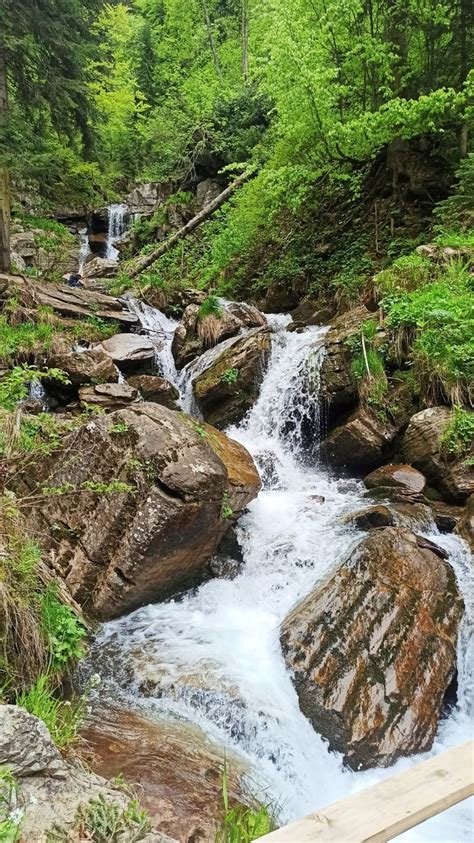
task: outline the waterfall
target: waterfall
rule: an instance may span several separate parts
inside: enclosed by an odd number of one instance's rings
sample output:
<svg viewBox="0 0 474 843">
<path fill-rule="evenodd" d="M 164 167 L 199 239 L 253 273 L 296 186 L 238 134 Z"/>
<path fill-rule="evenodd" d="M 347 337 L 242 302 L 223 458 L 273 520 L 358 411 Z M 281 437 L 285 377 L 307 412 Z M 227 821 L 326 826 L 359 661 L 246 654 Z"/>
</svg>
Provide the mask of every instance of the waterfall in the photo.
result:
<svg viewBox="0 0 474 843">
<path fill-rule="evenodd" d="M 129 310 L 136 315 L 142 328 L 147 332 L 155 348 L 155 359 L 158 370 L 163 377 L 179 388 L 180 384 L 180 376 L 177 371 L 171 349 L 174 333 L 179 322 L 167 317 L 164 313 L 140 300 L 127 296 L 126 302 Z"/>
<path fill-rule="evenodd" d="M 248 448 L 260 470 L 264 488 L 237 525 L 237 531 L 245 562 L 236 579 L 213 579 L 177 601 L 147 606 L 103 626 L 90 655 L 92 667 L 103 675 L 102 691 L 131 707 L 138 706 L 151 717 L 181 718 L 199 725 L 213 740 L 241 755 L 251 767 L 250 789 L 260 798 L 277 806 L 281 823 L 298 818 L 413 764 L 420 758 L 402 759 L 394 767 L 357 773 L 344 769 L 340 754 L 328 751 L 327 742 L 315 732 L 299 709 L 298 698 L 278 644 L 280 623 L 295 603 L 335 570 L 362 535 L 343 523 L 343 516 L 366 504 L 363 485 L 355 480 L 334 478 L 317 465 L 306 461 L 299 431 L 306 418 L 314 420 L 314 402 L 324 350 L 325 328 L 314 328 L 300 334 L 285 332 L 286 317 L 273 317 L 270 324 L 273 330 L 272 354 L 257 401 L 242 423 L 227 432 Z M 468 649 L 469 625 L 473 621 L 468 547 L 456 537 L 435 535 L 433 540 L 447 549 L 467 605 L 458 647 L 459 686 L 458 705 L 441 721 L 433 753 L 466 739 L 470 731 Z M 455 843 L 470 840 L 469 808 L 465 802 L 403 836 L 404 840 Z M 141 303 L 141 324 L 146 327 L 148 312 Z M 310 373 L 314 394 L 304 391 Z M 203 364 L 202 357 L 195 363 L 194 374 Z M 154 315 L 151 330 L 159 334 Z M 317 503 L 315 496 L 324 496 L 324 503 Z"/>
<path fill-rule="evenodd" d="M 78 258 L 78 269 L 79 273 L 81 273 L 86 259 L 91 252 L 87 227 L 79 231 L 79 236 L 80 244 Z"/>
<path fill-rule="evenodd" d="M 113 204 L 108 207 L 108 232 L 106 250 L 106 258 L 112 260 L 117 260 L 119 256 L 119 252 L 115 244 L 121 240 L 125 232 L 125 225 L 124 218 L 127 210 L 127 206 L 123 204 Z"/>
</svg>

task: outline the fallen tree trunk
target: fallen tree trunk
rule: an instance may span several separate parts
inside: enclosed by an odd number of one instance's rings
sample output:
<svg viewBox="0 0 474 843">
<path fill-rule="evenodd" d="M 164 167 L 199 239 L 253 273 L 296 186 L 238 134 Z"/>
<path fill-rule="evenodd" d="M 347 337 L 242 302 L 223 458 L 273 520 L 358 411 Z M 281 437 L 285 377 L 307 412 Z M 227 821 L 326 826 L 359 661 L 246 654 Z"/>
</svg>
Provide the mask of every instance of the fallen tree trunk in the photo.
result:
<svg viewBox="0 0 474 843">
<path fill-rule="evenodd" d="M 233 182 L 184 226 L 176 232 L 148 255 L 138 258 L 133 267 L 127 273 L 130 278 L 134 278 L 141 274 L 145 269 L 151 265 L 159 258 L 170 250 L 174 245 L 193 231 L 203 222 L 211 216 L 215 210 L 222 206 L 239 187 L 250 177 L 247 173 L 238 178 Z"/>
</svg>

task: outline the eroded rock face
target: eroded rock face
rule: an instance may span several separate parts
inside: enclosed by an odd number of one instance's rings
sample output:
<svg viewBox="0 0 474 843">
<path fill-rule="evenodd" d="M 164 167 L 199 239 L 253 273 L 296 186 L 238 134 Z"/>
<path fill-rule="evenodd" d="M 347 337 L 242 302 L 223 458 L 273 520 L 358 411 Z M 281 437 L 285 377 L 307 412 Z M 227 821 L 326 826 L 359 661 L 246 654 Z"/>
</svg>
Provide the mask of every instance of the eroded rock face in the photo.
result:
<svg viewBox="0 0 474 843">
<path fill-rule="evenodd" d="M 139 391 L 144 400 L 160 404 L 171 409 L 177 409 L 176 403 L 179 398 L 179 392 L 169 381 L 159 376 L 147 375 L 136 375 L 128 378 L 128 384 Z"/>
<path fill-rule="evenodd" d="M 467 502 L 462 515 L 455 529 L 455 533 L 467 542 L 473 552 L 474 552 L 474 495 L 471 495 Z"/>
<path fill-rule="evenodd" d="M 118 378 L 118 372 L 110 356 L 104 351 L 98 348 L 80 352 L 73 351 L 56 354 L 48 358 L 47 365 L 58 368 L 65 372 L 73 386 L 81 386 L 92 383 L 116 382 Z"/>
<path fill-rule="evenodd" d="M 197 376 L 193 382 L 194 394 L 205 420 L 220 428 L 240 421 L 256 400 L 263 374 L 271 349 L 271 333 L 265 329 L 254 329 L 225 349 L 213 361 L 210 366 Z"/>
<path fill-rule="evenodd" d="M 457 630 L 464 609 L 453 572 L 436 547 L 404 528 L 388 527 L 370 533 L 350 555 L 348 559 L 328 582 L 308 595 L 285 619 L 281 632 L 281 641 L 286 661 L 293 673 L 301 708 L 316 730 L 328 739 L 332 748 L 344 753 L 347 763 L 354 769 L 391 765 L 398 757 L 430 749 L 434 737 L 443 697 L 455 669 Z"/>
<path fill-rule="evenodd" d="M 84 278 L 104 278 L 113 277 L 118 271 L 118 261 L 97 257 L 95 257 L 85 263 L 82 272 Z"/>
<path fill-rule="evenodd" d="M 107 383 L 83 387 L 79 391 L 79 399 L 83 405 L 90 405 L 103 408 L 105 410 L 116 410 L 127 406 L 134 402 L 140 400 L 138 390 L 125 383 Z"/>
<path fill-rule="evenodd" d="M 387 506 L 381 504 L 375 505 L 358 510 L 352 513 L 344 519 L 345 523 L 351 524 L 358 529 L 362 530 L 366 530 L 390 526 L 392 526 L 395 522 L 394 516 Z"/>
<path fill-rule="evenodd" d="M 443 458 L 442 451 L 442 437 L 448 425 L 453 419 L 453 411 L 445 407 L 431 407 L 412 416 L 402 442 L 403 455 L 406 460 L 424 473 L 431 484 L 442 491 L 444 495 L 454 502 L 462 503 L 470 494 L 474 493 L 474 471 L 472 465 L 468 465 L 464 458 L 453 461 L 449 461 Z"/>
<path fill-rule="evenodd" d="M 397 432 L 397 427 L 388 421 L 380 419 L 371 409 L 361 406 L 352 414 L 347 422 L 335 428 L 321 444 L 321 454 L 331 465 L 351 467 L 357 469 L 366 469 L 378 464 L 386 458 Z"/>
<path fill-rule="evenodd" d="M 398 493 L 411 498 L 415 498 L 423 494 L 426 484 L 426 479 L 421 472 L 409 465 L 403 464 L 390 464 L 376 469 L 364 478 L 364 482 L 367 488 L 372 489 L 382 487 L 386 487 L 396 489 Z"/>
<path fill-rule="evenodd" d="M 115 617 L 145 603 L 165 597 L 193 585 L 204 577 L 206 565 L 224 534 L 259 491 L 260 480 L 252 459 L 244 447 L 212 428 L 198 423 L 192 418 L 155 404 L 143 402 L 93 420 L 68 437 L 61 448 L 18 480 L 23 492 L 41 485 L 58 486 L 69 483 L 80 489 L 85 482 L 108 483 L 115 479 L 130 485 L 131 490 L 104 495 L 84 492 L 78 495 L 51 497 L 31 512 L 30 526 L 33 533 L 43 536 L 43 543 L 50 551 L 52 564 L 59 571 L 71 593 L 88 614 L 100 618 Z"/>
</svg>

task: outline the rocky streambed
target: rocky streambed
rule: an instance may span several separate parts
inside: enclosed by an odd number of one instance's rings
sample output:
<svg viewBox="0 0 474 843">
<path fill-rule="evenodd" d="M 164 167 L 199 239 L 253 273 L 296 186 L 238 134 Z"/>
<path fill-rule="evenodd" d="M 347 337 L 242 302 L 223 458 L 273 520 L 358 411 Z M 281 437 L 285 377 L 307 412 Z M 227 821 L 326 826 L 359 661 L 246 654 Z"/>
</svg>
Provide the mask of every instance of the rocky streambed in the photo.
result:
<svg viewBox="0 0 474 843">
<path fill-rule="evenodd" d="M 123 483 L 123 489 L 99 499 L 86 493 L 78 500 L 59 496 L 32 508 L 30 529 L 41 538 L 51 564 L 87 615 L 101 621 L 80 679 L 98 671 L 103 679 L 93 705 L 99 713 L 87 727 L 98 771 L 110 777 L 116 764 L 130 780 L 139 780 L 158 828 L 184 841 L 210 840 L 219 802 L 219 764 L 227 751 L 238 796 L 249 792 L 274 806 L 282 822 L 328 804 L 427 751 L 434 751 L 465 739 L 471 710 L 468 646 L 472 620 L 472 507 L 465 507 L 473 479 L 463 462 L 444 462 L 440 437 L 451 412 L 446 406 L 419 411 L 404 400 L 388 423 L 360 404 L 350 370 L 347 342 L 368 315 L 363 307 L 335 319 L 326 327 L 291 324 L 289 316 L 265 316 L 249 305 L 221 302 L 223 317 L 202 329 L 194 290 L 180 300 L 181 323 L 149 305 L 89 291 L 37 290 L 67 317 L 97 296 L 104 318 L 116 319 L 123 327 L 108 340 L 52 349 L 46 364 L 59 366 L 70 375 L 69 394 L 54 397 L 71 411 L 93 402 L 107 411 L 74 430 L 55 454 L 16 481 L 30 493 L 40 484 Z M 468 840 L 470 824 L 462 805 L 406 838 L 412 840 Z"/>
</svg>

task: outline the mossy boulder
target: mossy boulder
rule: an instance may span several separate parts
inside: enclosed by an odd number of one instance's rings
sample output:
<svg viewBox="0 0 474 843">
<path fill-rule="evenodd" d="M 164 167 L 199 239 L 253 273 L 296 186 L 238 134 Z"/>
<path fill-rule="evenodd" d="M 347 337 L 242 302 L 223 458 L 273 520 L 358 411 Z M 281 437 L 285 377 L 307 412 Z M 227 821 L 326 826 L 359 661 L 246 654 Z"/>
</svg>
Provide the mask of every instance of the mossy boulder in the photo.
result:
<svg viewBox="0 0 474 843">
<path fill-rule="evenodd" d="M 212 360 L 211 364 L 194 379 L 193 384 L 194 395 L 205 420 L 219 428 L 238 423 L 252 406 L 257 398 L 261 382 L 271 349 L 271 332 L 264 328 L 253 330 L 233 343 Z"/>
</svg>

